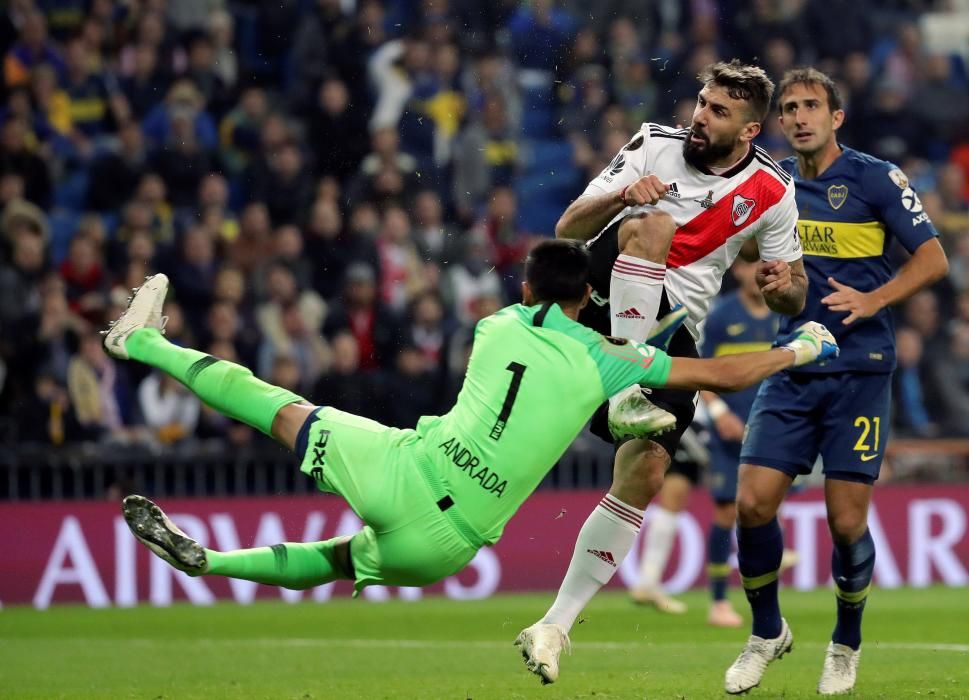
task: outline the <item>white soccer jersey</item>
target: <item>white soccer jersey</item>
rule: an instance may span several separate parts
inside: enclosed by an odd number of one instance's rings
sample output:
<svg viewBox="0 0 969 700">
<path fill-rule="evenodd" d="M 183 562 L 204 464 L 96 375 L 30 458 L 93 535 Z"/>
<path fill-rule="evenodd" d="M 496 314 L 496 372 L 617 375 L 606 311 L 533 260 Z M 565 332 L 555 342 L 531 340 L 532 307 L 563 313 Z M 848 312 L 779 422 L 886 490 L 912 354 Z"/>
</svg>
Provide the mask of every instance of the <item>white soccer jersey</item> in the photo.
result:
<svg viewBox="0 0 969 700">
<path fill-rule="evenodd" d="M 689 129 L 675 129 L 645 122 L 634 137 L 587 187 L 582 196 L 615 192 L 648 174 L 654 174 L 669 186 L 669 191 L 657 204 L 626 208 L 611 221 L 610 225 L 621 218 L 655 208 L 670 214 L 678 225 L 667 260 L 665 287 L 672 304 L 682 303 L 689 312 L 687 326 L 695 339 L 712 300 L 720 289 L 724 272 L 732 264 L 744 242 L 751 237 L 756 237 L 762 259 L 790 262 L 800 259 L 802 254 L 797 228 L 798 217 L 793 180 L 762 148 L 754 146 L 742 161 L 721 176 L 702 171 L 685 162 L 682 150 Z"/>
</svg>

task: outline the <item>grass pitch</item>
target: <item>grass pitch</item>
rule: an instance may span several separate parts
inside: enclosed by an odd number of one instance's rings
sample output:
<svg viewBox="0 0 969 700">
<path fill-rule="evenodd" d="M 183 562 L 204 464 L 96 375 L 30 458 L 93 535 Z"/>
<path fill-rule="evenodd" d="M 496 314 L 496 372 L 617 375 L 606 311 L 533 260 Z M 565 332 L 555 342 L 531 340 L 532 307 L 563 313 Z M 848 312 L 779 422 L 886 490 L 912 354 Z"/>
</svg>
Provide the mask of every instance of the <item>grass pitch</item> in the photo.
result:
<svg viewBox="0 0 969 700">
<path fill-rule="evenodd" d="M 406 698 L 488 699 L 635 698 L 723 698 L 722 674 L 741 649 L 748 630 L 722 630 L 705 626 L 706 595 L 698 591 L 683 597 L 692 606 L 687 616 L 673 617 L 633 606 L 621 593 L 607 593 L 594 600 L 573 632 L 574 655 L 563 657 L 560 682 L 543 688 L 524 668 L 512 641 L 520 629 L 534 621 L 552 600 L 551 594 L 503 596 L 473 603 L 430 598 L 417 602 L 370 603 L 343 599 L 323 604 L 261 602 L 248 607 L 225 603 L 207 608 L 189 607 L 93 610 L 79 607 L 61 607 L 42 612 L 23 607 L 0 610 L 0 698 L 263 698 L 396 700 Z M 922 590 L 874 590 L 866 615 L 864 648 L 855 698 L 969 698 L 969 590 L 935 588 Z M 782 604 L 795 636 L 794 652 L 770 667 L 760 688 L 751 691 L 750 698 L 816 698 L 815 689 L 834 615 L 834 597 L 828 590 L 809 593 L 782 592 Z M 746 612 L 746 605 L 735 591 L 737 608 Z"/>
</svg>

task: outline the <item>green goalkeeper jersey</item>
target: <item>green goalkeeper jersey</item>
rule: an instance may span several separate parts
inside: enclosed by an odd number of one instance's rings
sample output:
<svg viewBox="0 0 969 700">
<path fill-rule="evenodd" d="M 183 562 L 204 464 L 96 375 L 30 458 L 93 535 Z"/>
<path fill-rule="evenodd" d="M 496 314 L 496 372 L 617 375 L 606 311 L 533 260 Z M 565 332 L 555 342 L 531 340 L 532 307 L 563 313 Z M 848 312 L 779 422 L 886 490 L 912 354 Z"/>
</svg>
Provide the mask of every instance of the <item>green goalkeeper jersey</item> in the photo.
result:
<svg viewBox="0 0 969 700">
<path fill-rule="evenodd" d="M 499 540 L 505 525 L 565 451 L 597 408 L 610 396 L 635 383 L 658 388 L 666 384 L 672 362 L 666 353 L 649 345 L 605 337 L 567 317 L 556 303 L 527 307 L 519 304 L 508 307 L 478 323 L 466 377 L 455 407 L 443 417 L 422 417 L 417 427 L 427 453 L 462 514 L 489 545 Z"/>
</svg>

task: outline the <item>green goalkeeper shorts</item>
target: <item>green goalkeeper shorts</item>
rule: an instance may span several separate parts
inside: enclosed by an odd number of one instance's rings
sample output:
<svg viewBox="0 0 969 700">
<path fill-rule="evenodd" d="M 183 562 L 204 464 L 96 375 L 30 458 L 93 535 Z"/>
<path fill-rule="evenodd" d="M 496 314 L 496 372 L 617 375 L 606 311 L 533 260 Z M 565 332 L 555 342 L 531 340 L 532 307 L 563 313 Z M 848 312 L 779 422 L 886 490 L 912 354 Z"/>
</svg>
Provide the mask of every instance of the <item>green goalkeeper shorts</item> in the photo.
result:
<svg viewBox="0 0 969 700">
<path fill-rule="evenodd" d="M 454 526 L 454 513 L 446 513 L 448 503 L 440 504 L 423 474 L 424 459 L 422 441 L 414 431 L 397 429 L 329 407 L 322 407 L 311 414 L 300 431 L 295 450 L 301 457 L 301 471 L 315 480 L 319 489 L 342 496 L 366 526 L 351 539 L 350 552 L 355 571 L 355 595 L 368 585 L 427 586 L 458 572 L 472 560 L 480 546 Z"/>
</svg>

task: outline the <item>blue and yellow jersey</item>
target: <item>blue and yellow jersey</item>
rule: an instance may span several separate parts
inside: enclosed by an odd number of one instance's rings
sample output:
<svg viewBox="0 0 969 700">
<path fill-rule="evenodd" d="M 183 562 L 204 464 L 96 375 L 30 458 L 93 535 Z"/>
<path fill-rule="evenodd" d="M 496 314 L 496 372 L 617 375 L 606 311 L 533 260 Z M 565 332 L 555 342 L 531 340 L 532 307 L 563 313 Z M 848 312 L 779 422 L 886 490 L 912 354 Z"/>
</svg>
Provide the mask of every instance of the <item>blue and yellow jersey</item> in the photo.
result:
<svg viewBox="0 0 969 700">
<path fill-rule="evenodd" d="M 893 236 L 911 253 L 938 234 L 904 173 L 895 165 L 843 146 L 842 155 L 816 179 L 802 179 L 793 156 L 779 164 L 794 177 L 799 220 L 798 227 L 809 284 L 805 309 L 799 316 L 782 320 L 782 333 L 788 332 L 807 320 L 814 320 L 825 324 L 837 338 L 841 349 L 839 357 L 822 365 L 815 364 L 798 368 L 798 372 L 828 373 L 844 371 L 891 372 L 895 366 L 895 342 L 893 314 L 887 307 L 871 318 L 858 320 L 846 327 L 841 323 L 848 313 L 830 311 L 820 300 L 834 291 L 828 282 L 829 276 L 864 293 L 878 288 L 890 280 L 895 273 L 888 255 Z"/>
<path fill-rule="evenodd" d="M 700 350 L 701 357 L 709 358 L 770 349 L 777 334 L 781 315 L 771 312 L 761 318 L 754 316 L 742 302 L 739 292 L 735 291 L 721 298 L 711 311 L 705 322 Z M 760 384 L 756 384 L 741 391 L 723 394 L 722 397 L 732 412 L 746 422 Z"/>
</svg>

